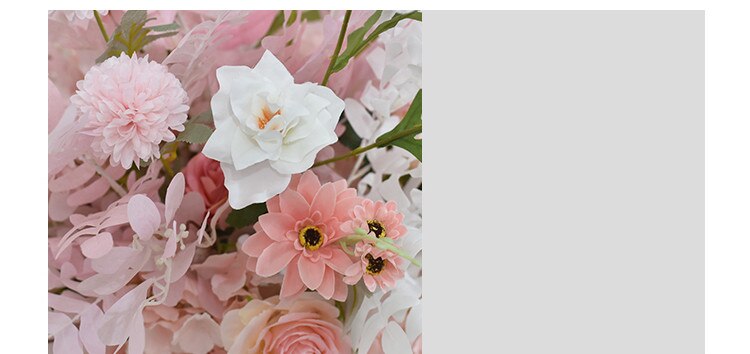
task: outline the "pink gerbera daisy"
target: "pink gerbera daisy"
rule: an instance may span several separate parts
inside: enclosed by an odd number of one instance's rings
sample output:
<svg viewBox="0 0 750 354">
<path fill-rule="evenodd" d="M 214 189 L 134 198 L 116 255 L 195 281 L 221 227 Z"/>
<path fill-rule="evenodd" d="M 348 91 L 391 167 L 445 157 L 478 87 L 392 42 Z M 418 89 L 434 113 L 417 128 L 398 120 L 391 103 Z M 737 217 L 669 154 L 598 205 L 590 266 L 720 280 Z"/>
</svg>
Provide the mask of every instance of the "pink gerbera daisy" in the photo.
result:
<svg viewBox="0 0 750 354">
<path fill-rule="evenodd" d="M 378 286 L 385 291 L 392 289 L 395 285 L 397 281 L 404 277 L 404 272 L 402 266 L 404 260 L 399 256 L 389 251 L 383 250 L 375 247 L 371 244 L 361 240 L 355 247 L 355 255 L 359 257 L 360 261 L 350 266 L 346 271 L 344 281 L 348 284 L 354 285 L 362 278 L 368 290 L 373 291 Z"/>
<path fill-rule="evenodd" d="M 350 215 L 350 220 L 343 223 L 341 229 L 348 235 L 355 234 L 357 228 L 364 230 L 369 234 L 379 238 L 387 237 L 393 240 L 395 240 L 405 235 L 407 231 L 402 223 L 404 218 L 403 214 L 397 211 L 397 204 L 392 201 L 385 203 L 381 201 L 374 202 L 368 199 L 364 199 L 361 203 L 353 208 Z"/>
<path fill-rule="evenodd" d="M 99 158 L 109 158 L 112 165 L 120 164 L 127 169 L 134 163 L 138 166 L 140 160 L 146 161 L 160 156 L 159 145 L 162 141 L 173 141 L 176 137 L 173 131 L 184 131 L 183 123 L 187 120 L 188 96 L 177 78 L 163 65 L 145 58 L 129 57 L 123 52 L 119 57 L 112 57 L 91 68 L 82 80 L 77 83 L 77 91 L 71 100 L 87 123 L 85 133 L 94 137 L 92 148 Z"/>
<path fill-rule="evenodd" d="M 323 298 L 344 301 L 348 290 L 343 280 L 343 274 L 352 263 L 351 259 L 342 249 L 338 243 L 339 238 L 347 235 L 340 231 L 341 222 L 346 219 L 349 212 L 360 201 L 354 189 L 348 188 L 345 179 L 322 185 L 313 172 L 307 171 L 301 177 L 295 176 L 287 190 L 267 202 L 269 212 L 261 216 L 255 226 L 256 233 L 243 243 L 242 250 L 251 257 L 248 267 L 260 276 L 267 277 L 277 274 L 286 267 L 280 297 L 286 298 L 302 292 L 307 288 L 318 291 Z"/>
</svg>

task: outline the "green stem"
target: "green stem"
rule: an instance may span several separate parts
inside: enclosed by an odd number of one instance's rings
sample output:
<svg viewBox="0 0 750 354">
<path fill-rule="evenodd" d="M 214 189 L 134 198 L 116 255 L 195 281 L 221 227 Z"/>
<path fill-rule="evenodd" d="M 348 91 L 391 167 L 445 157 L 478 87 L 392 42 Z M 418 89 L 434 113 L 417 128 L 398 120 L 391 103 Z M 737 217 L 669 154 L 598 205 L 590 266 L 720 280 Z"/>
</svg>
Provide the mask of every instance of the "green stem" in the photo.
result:
<svg viewBox="0 0 750 354">
<path fill-rule="evenodd" d="M 336 61 L 340 53 L 343 42 L 351 15 L 352 11 L 348 9 L 345 14 L 341 29 L 336 46 L 334 52 L 321 84 L 322 86 L 326 86 L 331 75 Z"/>
<path fill-rule="evenodd" d="M 106 43 L 110 42 L 109 41 L 109 37 L 104 26 L 101 18 L 97 10 L 93 10 L 96 21 Z"/>
<path fill-rule="evenodd" d="M 413 258 L 400 249 L 390 242 L 378 238 L 368 234 L 358 233 L 358 234 L 349 236 L 344 239 L 348 242 L 357 242 L 363 240 L 367 240 L 373 242 L 376 247 L 380 249 L 390 251 L 409 261 L 416 266 L 421 267 L 421 262 Z"/>
<path fill-rule="evenodd" d="M 419 133 L 422 131 L 422 126 L 423 125 L 419 124 L 398 133 L 387 139 L 381 140 L 369 145 L 355 149 L 345 154 L 340 155 L 329 159 L 318 162 L 312 165 L 312 167 L 316 167 L 355 156 L 375 148 L 388 146 L 392 142 L 405 137 Z"/>
</svg>

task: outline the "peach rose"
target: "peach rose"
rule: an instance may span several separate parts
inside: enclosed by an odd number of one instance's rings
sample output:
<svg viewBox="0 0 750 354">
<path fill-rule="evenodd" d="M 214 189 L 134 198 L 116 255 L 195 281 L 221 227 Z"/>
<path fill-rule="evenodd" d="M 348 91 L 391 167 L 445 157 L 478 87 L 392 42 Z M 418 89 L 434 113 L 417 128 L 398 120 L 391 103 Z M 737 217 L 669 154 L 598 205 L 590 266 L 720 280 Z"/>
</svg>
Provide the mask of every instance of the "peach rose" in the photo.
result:
<svg viewBox="0 0 750 354">
<path fill-rule="evenodd" d="M 275 296 L 264 300 L 254 299 L 247 303 L 243 308 L 229 311 L 224 316 L 221 326 L 221 334 L 224 348 L 231 354 L 274 353 L 306 353 L 351 354 L 350 340 L 344 335 L 341 322 L 337 319 L 339 310 L 314 293 L 306 292 L 296 297 L 282 300 Z"/>
<path fill-rule="evenodd" d="M 199 153 L 190 160 L 182 171 L 185 176 L 186 182 L 186 192 L 194 191 L 199 193 L 204 201 L 206 208 L 215 211 L 226 199 L 228 195 L 228 191 L 224 185 L 224 176 L 218 161 L 210 159 L 201 153 Z"/>
</svg>

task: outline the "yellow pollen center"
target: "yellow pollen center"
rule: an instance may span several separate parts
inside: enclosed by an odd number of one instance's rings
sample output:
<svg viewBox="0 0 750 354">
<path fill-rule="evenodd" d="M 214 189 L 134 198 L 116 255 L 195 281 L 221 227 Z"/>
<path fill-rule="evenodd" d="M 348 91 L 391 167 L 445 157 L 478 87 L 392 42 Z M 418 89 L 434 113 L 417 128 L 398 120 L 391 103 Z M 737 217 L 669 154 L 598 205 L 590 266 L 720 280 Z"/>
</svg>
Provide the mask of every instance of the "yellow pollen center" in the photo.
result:
<svg viewBox="0 0 750 354">
<path fill-rule="evenodd" d="M 316 250 L 322 246 L 323 240 L 323 234 L 319 228 L 315 226 L 307 226 L 299 231 L 299 243 L 307 249 L 312 251 Z"/>
</svg>

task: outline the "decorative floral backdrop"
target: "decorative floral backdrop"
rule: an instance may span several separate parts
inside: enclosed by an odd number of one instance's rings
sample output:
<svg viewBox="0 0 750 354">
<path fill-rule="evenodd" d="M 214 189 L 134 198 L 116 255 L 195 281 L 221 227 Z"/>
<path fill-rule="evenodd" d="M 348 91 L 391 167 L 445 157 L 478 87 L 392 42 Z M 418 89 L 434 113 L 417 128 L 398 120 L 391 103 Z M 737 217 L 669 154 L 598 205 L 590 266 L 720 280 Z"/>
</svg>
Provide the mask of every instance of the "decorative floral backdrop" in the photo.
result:
<svg viewBox="0 0 750 354">
<path fill-rule="evenodd" d="M 421 12 L 414 11 L 49 11 L 49 15 L 48 301 L 50 350 L 58 353 L 421 353 L 421 237 L 422 149 Z"/>
</svg>

